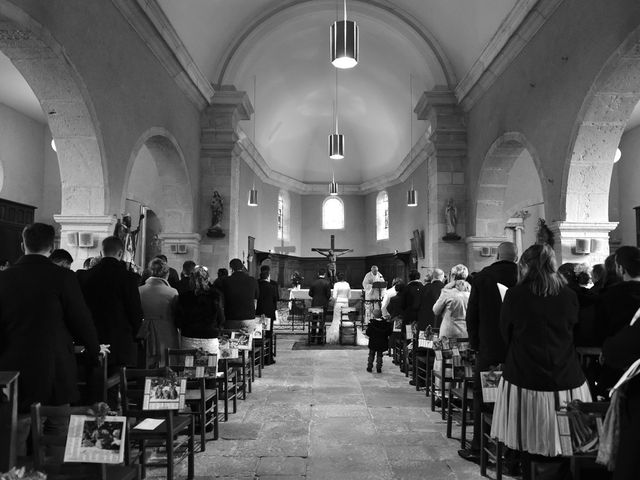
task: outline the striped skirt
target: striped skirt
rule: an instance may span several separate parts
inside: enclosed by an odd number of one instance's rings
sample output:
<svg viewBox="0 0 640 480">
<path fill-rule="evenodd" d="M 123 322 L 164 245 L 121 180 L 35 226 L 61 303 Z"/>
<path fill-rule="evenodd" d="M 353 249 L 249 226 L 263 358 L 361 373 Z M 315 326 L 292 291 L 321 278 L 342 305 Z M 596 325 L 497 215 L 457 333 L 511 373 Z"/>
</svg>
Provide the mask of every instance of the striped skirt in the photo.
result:
<svg viewBox="0 0 640 480">
<path fill-rule="evenodd" d="M 592 401 L 590 392 L 586 382 L 578 388 L 556 392 L 528 390 L 511 384 L 502 377 L 498 386 L 498 394 L 494 409 L 491 432 L 492 437 L 496 437 L 509 448 L 545 456 L 553 457 L 561 454 L 561 449 L 556 412 L 559 408 L 564 407 L 573 400 L 577 399 L 586 402 Z"/>
</svg>

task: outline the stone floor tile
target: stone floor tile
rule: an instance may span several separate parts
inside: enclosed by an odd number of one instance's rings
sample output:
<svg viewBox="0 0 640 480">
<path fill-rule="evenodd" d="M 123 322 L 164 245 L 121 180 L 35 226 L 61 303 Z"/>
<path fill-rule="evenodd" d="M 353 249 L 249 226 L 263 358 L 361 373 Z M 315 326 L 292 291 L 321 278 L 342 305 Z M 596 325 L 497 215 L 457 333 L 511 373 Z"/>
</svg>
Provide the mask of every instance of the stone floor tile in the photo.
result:
<svg viewBox="0 0 640 480">
<path fill-rule="evenodd" d="M 301 476 L 306 475 L 307 465 L 307 459 L 299 457 L 261 457 L 257 470 L 257 474 L 262 479 L 265 475 L 292 476 Z"/>
</svg>

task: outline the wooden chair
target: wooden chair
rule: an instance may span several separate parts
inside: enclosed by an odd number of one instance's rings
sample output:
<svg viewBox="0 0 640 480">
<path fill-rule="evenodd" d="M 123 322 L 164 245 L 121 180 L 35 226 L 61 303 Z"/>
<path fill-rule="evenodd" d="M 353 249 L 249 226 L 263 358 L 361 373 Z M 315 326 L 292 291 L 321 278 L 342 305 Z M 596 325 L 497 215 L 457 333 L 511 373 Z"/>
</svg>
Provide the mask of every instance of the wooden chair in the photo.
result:
<svg viewBox="0 0 640 480">
<path fill-rule="evenodd" d="M 218 395 L 220 399 L 222 399 L 224 408 L 223 417 L 224 421 L 228 421 L 229 415 L 229 403 L 231 400 L 233 409 L 231 413 L 236 413 L 237 411 L 238 384 L 237 371 L 230 366 L 227 359 L 219 360 L 219 370 Z"/>
<path fill-rule="evenodd" d="M 345 337 L 351 338 L 350 344 L 357 345 L 357 326 L 356 309 L 352 307 L 343 308 L 340 313 L 339 340 L 339 344 L 343 345 Z"/>
<path fill-rule="evenodd" d="M 167 472 L 166 478 L 170 480 L 174 478 L 174 463 L 182 460 L 186 457 L 188 461 L 188 479 L 194 479 L 194 439 L 195 435 L 194 422 L 191 415 L 181 415 L 175 410 L 143 410 L 144 385 L 146 377 L 160 377 L 168 375 L 168 369 L 128 369 L 122 366 L 120 382 L 123 414 L 137 423 L 147 418 L 155 418 L 165 420 L 153 430 L 139 430 L 135 428 L 129 428 L 126 437 L 126 447 L 125 454 L 128 460 L 132 462 L 132 445 L 138 444 L 138 451 L 134 458 L 139 460 L 143 479 L 146 475 L 146 466 L 166 466 Z M 165 447 L 167 460 L 151 463 L 147 462 L 147 448 Z M 186 446 L 186 450 L 180 454 L 180 450 Z M 178 436 L 187 436 L 186 440 Z"/>
<path fill-rule="evenodd" d="M 206 430 L 210 425 L 214 433 L 214 440 L 218 439 L 219 434 L 218 401 L 218 389 L 217 384 L 218 380 L 216 376 L 206 375 L 199 378 L 189 378 L 187 382 L 186 403 L 191 409 L 188 413 L 198 419 L 198 428 L 200 435 L 201 452 L 206 451 Z M 167 367 L 178 373 L 182 374 L 185 370 L 185 359 L 190 356 L 193 362 L 198 351 L 194 349 L 176 349 L 166 348 Z M 213 355 L 214 356 L 217 364 L 217 356 Z"/>
<path fill-rule="evenodd" d="M 71 415 L 92 415 L 90 407 L 83 406 L 73 407 L 61 407 L 43 406 L 39 403 L 31 405 L 31 431 L 33 451 L 34 468 L 47 474 L 49 480 L 135 480 L 140 478 L 140 466 L 110 465 L 91 463 L 63 463 L 64 447 L 66 443 L 67 433 L 66 429 L 59 434 L 44 434 L 44 419 L 57 419 L 57 423 L 68 423 Z M 50 452 L 50 448 L 56 450 Z"/>
<path fill-rule="evenodd" d="M 325 320 L 326 312 L 325 308 L 319 307 L 309 307 L 307 314 L 308 325 L 307 344 L 310 345 L 316 343 L 320 345 L 324 344 L 326 340 L 326 325 Z"/>
<path fill-rule="evenodd" d="M 504 455 L 504 444 L 496 439 L 492 438 L 490 434 L 493 414 L 492 411 L 483 411 L 481 414 L 481 428 L 480 463 L 480 472 L 482 476 L 487 476 L 487 468 L 489 461 L 493 461 L 496 466 L 496 480 L 502 480 Z M 484 404 L 488 407 L 492 409 L 492 404 Z"/>
<path fill-rule="evenodd" d="M 264 349 L 262 339 L 257 340 L 253 338 L 252 343 L 252 348 L 249 352 L 250 357 L 251 361 L 251 372 L 252 382 L 255 382 L 255 372 L 257 367 L 258 374 L 258 378 L 262 378 L 262 370 L 264 359 Z"/>
<path fill-rule="evenodd" d="M 236 371 L 237 374 L 236 387 L 241 393 L 241 399 L 246 401 L 248 393 L 252 393 L 252 384 L 250 370 L 251 372 L 251 360 L 247 350 L 240 350 L 238 359 L 227 359 L 227 365 Z"/>
<path fill-rule="evenodd" d="M 450 383 L 455 380 L 452 373 L 453 369 L 453 363 L 448 355 L 446 351 L 442 351 L 442 359 L 440 369 L 432 369 L 431 388 L 431 410 L 435 412 L 436 403 L 436 399 L 440 400 L 441 417 L 443 421 L 446 419 L 446 405 L 447 388 Z"/>
<path fill-rule="evenodd" d="M 452 429 L 454 417 L 461 423 L 461 449 L 466 449 L 466 435 L 468 423 L 473 423 L 472 413 L 473 397 L 473 375 L 472 370 L 460 375 L 462 376 L 454 375 L 459 381 L 452 382 L 449 387 L 447 407 L 447 438 L 452 438 Z M 461 404 L 459 409 L 454 406 L 457 401 Z"/>
</svg>

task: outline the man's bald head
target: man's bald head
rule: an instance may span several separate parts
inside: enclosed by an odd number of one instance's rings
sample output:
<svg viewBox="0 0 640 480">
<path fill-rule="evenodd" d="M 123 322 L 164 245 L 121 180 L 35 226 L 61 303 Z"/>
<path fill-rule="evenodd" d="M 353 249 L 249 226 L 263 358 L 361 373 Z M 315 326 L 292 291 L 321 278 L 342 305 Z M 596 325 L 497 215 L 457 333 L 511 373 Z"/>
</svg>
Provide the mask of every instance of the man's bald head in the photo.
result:
<svg viewBox="0 0 640 480">
<path fill-rule="evenodd" d="M 433 281 L 443 281 L 444 279 L 444 271 L 438 268 L 433 269 L 433 273 L 432 277 Z"/>
<path fill-rule="evenodd" d="M 510 242 L 503 242 L 498 246 L 498 250 L 497 259 L 499 260 L 516 262 L 518 257 L 518 252 L 517 247 L 514 243 Z"/>
</svg>

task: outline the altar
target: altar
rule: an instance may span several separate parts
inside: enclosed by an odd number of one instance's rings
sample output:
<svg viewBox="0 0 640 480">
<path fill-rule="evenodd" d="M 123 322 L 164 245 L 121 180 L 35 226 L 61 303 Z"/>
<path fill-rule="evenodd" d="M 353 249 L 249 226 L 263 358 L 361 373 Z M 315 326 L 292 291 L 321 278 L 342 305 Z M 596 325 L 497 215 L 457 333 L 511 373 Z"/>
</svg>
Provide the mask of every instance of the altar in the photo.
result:
<svg viewBox="0 0 640 480">
<path fill-rule="evenodd" d="M 305 320 L 307 312 L 311 305 L 312 298 L 309 295 L 309 289 L 289 289 L 289 296 L 287 318 L 283 323 L 283 315 L 279 314 L 279 320 L 276 324 L 281 328 L 290 323 L 291 330 L 296 330 L 296 326 L 305 329 Z M 354 307 L 362 316 L 363 302 L 363 289 L 351 289 L 349 299 L 349 307 Z M 333 301 L 331 301 L 326 310 L 331 312 L 333 308 Z"/>
</svg>

